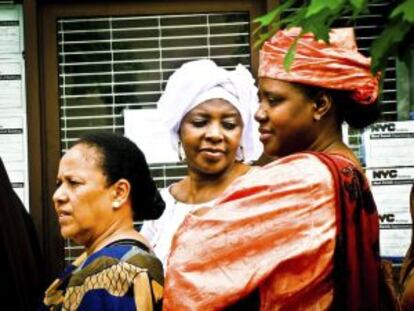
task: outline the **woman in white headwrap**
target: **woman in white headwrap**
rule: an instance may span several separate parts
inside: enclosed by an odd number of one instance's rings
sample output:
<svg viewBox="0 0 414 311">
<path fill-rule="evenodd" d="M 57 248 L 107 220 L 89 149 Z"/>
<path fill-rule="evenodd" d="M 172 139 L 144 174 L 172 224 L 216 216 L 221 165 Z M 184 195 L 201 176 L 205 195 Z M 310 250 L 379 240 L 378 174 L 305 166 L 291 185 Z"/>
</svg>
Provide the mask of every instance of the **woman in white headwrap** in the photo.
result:
<svg viewBox="0 0 414 311">
<path fill-rule="evenodd" d="M 262 147 L 258 137 L 257 127 L 254 121 L 254 112 L 258 106 L 257 88 L 255 87 L 253 77 L 245 67 L 239 64 L 234 71 L 228 71 L 217 66 L 213 61 L 205 59 L 186 63 L 175 72 L 168 81 L 165 91 L 159 101 L 158 106 L 161 115 L 171 134 L 171 141 L 181 158 L 188 166 L 188 175 L 181 180 L 162 191 L 163 198 L 166 203 L 166 208 L 162 216 L 158 220 L 145 222 L 141 232 L 151 243 L 156 254 L 161 260 L 165 267 L 171 244 L 172 237 L 186 215 L 200 207 L 209 207 L 213 205 L 215 198 L 219 195 L 238 177 L 247 173 L 250 168 L 249 164 L 261 155 Z"/>
</svg>

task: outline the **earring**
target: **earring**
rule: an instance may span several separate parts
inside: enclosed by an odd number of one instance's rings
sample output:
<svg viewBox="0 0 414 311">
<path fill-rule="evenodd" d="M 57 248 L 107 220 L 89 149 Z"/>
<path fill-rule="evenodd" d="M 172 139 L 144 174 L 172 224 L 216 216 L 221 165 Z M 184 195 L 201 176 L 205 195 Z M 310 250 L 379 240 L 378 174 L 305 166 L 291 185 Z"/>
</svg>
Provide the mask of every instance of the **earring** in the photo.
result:
<svg viewBox="0 0 414 311">
<path fill-rule="evenodd" d="M 114 209 L 118 209 L 120 206 L 120 202 L 118 201 L 113 201 L 112 204 L 112 208 Z"/>
<path fill-rule="evenodd" d="M 186 157 L 184 149 L 182 145 L 182 142 L 180 141 L 178 141 L 178 157 L 181 162 L 184 162 L 186 159 Z"/>
<path fill-rule="evenodd" d="M 318 115 L 314 115 L 314 117 L 313 117 L 315 121 L 320 121 L 321 119 L 321 115 L 317 114 Z"/>
<path fill-rule="evenodd" d="M 245 158 L 244 153 L 244 149 L 242 145 L 240 145 L 236 152 L 236 160 L 239 162 L 244 162 Z"/>
</svg>

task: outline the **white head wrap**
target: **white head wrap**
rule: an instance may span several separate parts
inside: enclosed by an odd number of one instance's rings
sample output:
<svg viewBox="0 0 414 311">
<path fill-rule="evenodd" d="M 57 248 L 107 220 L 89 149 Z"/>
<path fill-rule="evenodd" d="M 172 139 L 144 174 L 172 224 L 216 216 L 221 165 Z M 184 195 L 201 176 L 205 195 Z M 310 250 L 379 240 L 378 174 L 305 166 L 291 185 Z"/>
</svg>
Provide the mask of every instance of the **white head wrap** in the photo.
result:
<svg viewBox="0 0 414 311">
<path fill-rule="evenodd" d="M 231 103 L 240 113 L 243 123 L 243 131 L 241 141 L 244 153 L 244 162 L 250 162 L 255 160 L 261 155 L 263 148 L 259 140 L 258 125 L 254 118 L 254 114 L 258 106 L 258 101 L 257 90 L 254 79 L 251 74 L 243 65 L 239 64 L 234 71 L 228 71 L 219 67 L 211 60 L 204 59 L 186 63 L 173 73 L 169 79 L 165 90 L 158 103 L 158 108 L 161 112 L 164 121 L 170 133 L 173 148 L 177 150 L 179 139 L 179 131 L 182 120 L 186 114 L 196 106 L 201 103 L 211 99 L 223 99 Z"/>
</svg>

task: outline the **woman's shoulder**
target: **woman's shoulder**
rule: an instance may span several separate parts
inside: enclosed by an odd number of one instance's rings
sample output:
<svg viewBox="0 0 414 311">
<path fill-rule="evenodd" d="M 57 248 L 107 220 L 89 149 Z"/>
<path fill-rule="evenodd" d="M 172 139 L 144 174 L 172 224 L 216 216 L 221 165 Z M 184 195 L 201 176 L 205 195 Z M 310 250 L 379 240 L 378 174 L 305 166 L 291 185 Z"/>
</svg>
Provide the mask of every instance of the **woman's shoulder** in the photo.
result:
<svg viewBox="0 0 414 311">
<path fill-rule="evenodd" d="M 166 203 L 167 206 L 169 202 L 174 200 L 174 198 L 171 192 L 172 187 L 176 185 L 178 183 L 174 183 L 166 187 L 160 189 L 160 193 L 163 199 Z"/>
<path fill-rule="evenodd" d="M 107 246 L 86 258 L 86 252 L 79 257 L 80 265 L 73 264 L 74 269 L 69 274 L 53 283 L 46 293 L 45 305 L 50 306 L 57 306 L 70 307 L 76 309 L 82 309 L 94 304 L 97 309 L 104 305 L 111 305 L 113 310 L 123 308 L 134 301 L 137 302 L 137 291 L 144 293 L 148 292 L 140 285 L 147 285 L 152 291 L 152 295 L 154 303 L 158 303 L 162 296 L 162 291 L 164 280 L 162 266 L 161 262 L 149 251 L 133 243 L 128 244 L 124 243 L 118 245 L 115 242 L 111 245 Z M 141 282 L 139 287 L 134 287 L 137 282 Z M 132 288 L 135 294 L 130 294 Z M 58 299 L 55 297 L 63 297 Z"/>
<path fill-rule="evenodd" d="M 331 175 L 327 166 L 315 154 L 307 153 L 297 153 L 272 161 L 274 162 L 269 163 L 262 167 L 256 167 L 246 174 L 244 178 L 250 180 L 255 179 L 259 184 L 261 181 L 280 182 L 282 183 L 287 180 L 294 181 L 302 181 L 325 182 L 331 180 Z"/>
<path fill-rule="evenodd" d="M 255 196 L 261 194 L 273 195 L 276 193 L 290 196 L 293 192 L 297 196 L 302 194 L 305 196 L 311 193 L 318 195 L 333 195 L 334 191 L 334 179 L 328 167 L 316 156 L 312 154 L 302 153 L 296 154 L 284 157 L 267 164 L 262 167 L 258 167 L 251 171 L 234 182 L 225 192 L 220 198 L 219 202 L 227 201 L 236 198 Z"/>
<path fill-rule="evenodd" d="M 129 260 L 133 256 L 138 255 L 142 257 L 151 258 L 157 259 L 157 258 L 150 249 L 149 247 L 142 242 L 138 240 L 132 239 L 121 239 L 110 244 L 106 246 L 89 257 L 85 262 L 86 265 L 92 262 L 101 258 L 110 258 L 115 261 L 124 262 Z"/>
<path fill-rule="evenodd" d="M 162 264 L 158 258 L 144 245 L 131 242 L 129 243 L 115 243 L 104 248 L 87 258 L 81 269 L 79 272 L 78 278 L 82 279 L 81 275 L 87 276 L 105 273 L 112 273 L 112 274 L 133 272 L 146 271 L 151 275 L 151 278 L 155 279 L 162 284 L 163 280 L 163 275 Z"/>
</svg>

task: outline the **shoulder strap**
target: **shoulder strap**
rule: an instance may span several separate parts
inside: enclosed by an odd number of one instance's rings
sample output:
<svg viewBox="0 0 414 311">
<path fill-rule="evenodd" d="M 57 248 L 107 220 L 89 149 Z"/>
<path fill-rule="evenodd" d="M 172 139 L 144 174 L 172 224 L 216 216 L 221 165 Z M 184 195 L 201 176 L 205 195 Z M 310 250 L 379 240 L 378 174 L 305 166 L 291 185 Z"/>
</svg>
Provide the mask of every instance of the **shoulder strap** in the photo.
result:
<svg viewBox="0 0 414 311">
<path fill-rule="evenodd" d="M 151 252 L 148 246 L 141 242 L 141 241 L 133 239 L 122 239 L 115 241 L 105 246 L 107 247 L 116 246 L 120 246 L 124 245 L 129 246 L 136 246 L 141 249 L 149 253 Z"/>
</svg>

